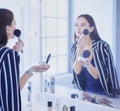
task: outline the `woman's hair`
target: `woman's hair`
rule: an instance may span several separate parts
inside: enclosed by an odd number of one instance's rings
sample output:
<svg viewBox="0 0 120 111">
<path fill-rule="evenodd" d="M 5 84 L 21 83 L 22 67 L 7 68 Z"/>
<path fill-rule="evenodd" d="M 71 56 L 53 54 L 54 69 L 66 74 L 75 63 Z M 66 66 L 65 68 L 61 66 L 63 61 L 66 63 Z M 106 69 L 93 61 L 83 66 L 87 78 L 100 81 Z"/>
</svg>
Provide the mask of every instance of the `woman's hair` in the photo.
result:
<svg viewBox="0 0 120 111">
<path fill-rule="evenodd" d="M 101 40 L 101 39 L 97 31 L 96 25 L 94 20 L 90 15 L 86 14 L 83 14 L 77 17 L 78 20 L 80 17 L 84 17 L 88 22 L 90 25 L 91 28 L 93 25 L 94 29 L 90 34 L 91 40 L 93 40 L 97 41 Z M 74 40 L 76 40 L 76 34 L 74 32 Z"/>
<path fill-rule="evenodd" d="M 7 25 L 11 25 L 12 21 L 13 21 L 14 15 L 12 12 L 13 11 L 8 10 L 10 9 L 0 8 L 0 49 L 3 45 L 4 47 L 7 43 L 8 39 L 6 31 L 6 27 Z"/>
</svg>

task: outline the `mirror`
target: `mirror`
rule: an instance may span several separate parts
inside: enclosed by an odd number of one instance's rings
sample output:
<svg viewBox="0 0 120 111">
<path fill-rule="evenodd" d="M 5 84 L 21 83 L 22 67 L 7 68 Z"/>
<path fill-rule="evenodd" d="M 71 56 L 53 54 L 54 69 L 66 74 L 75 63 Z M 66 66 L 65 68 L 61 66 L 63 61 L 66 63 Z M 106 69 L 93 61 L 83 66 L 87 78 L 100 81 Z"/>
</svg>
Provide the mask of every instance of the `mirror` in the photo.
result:
<svg viewBox="0 0 120 111">
<path fill-rule="evenodd" d="M 21 58 L 21 73 L 23 73 L 30 65 L 38 63 L 44 61 L 49 53 L 53 54 L 49 63 L 51 64 L 51 69 L 42 76 L 46 79 L 50 77 L 51 76 L 55 76 L 55 83 L 58 85 L 64 86 L 66 87 L 75 89 L 75 87 L 73 83 L 73 76 L 71 66 L 72 68 L 72 63 L 70 55 L 70 49 L 71 45 L 73 42 L 73 29 L 75 20 L 78 15 L 83 13 L 87 13 L 92 15 L 93 16 L 97 26 L 99 34 L 100 34 L 101 38 L 109 43 L 112 51 L 118 75 L 118 79 L 120 82 L 120 73 L 119 75 L 120 70 L 119 65 L 120 67 L 120 51 L 117 51 L 116 48 L 117 46 L 119 49 L 119 44 L 120 38 L 119 40 L 120 30 L 119 32 L 120 27 L 118 24 L 120 23 L 119 16 L 119 7 L 120 2 L 119 0 L 115 1 L 113 0 L 109 1 L 109 5 L 107 1 L 103 0 L 99 1 L 94 1 L 94 3 L 88 0 L 85 1 L 81 0 L 72 1 L 66 0 L 46 0 L 46 3 L 42 2 L 31 0 L 29 3 L 25 2 L 24 4 L 19 0 L 19 4 L 14 0 L 12 1 L 17 5 L 10 4 L 8 5 L 9 2 L 4 1 L 0 5 L 2 7 L 7 7 L 11 9 L 15 12 L 15 15 L 17 23 L 17 28 L 18 28 L 22 29 L 22 33 L 21 37 L 22 39 L 25 43 L 24 53 Z M 33 91 L 39 92 L 39 88 L 38 88 L 40 84 L 39 82 L 39 78 L 36 74 L 31 81 L 33 86 Z M 22 92 L 23 97 L 27 92 L 26 90 L 27 88 L 27 84 L 26 87 Z M 38 87 L 35 85 L 39 83 Z M 117 9 L 116 11 L 116 7 L 117 5 Z M 18 6 L 16 7 L 13 6 Z M 117 21 L 116 20 L 117 17 Z M 117 22 L 117 26 L 116 25 Z"/>
</svg>

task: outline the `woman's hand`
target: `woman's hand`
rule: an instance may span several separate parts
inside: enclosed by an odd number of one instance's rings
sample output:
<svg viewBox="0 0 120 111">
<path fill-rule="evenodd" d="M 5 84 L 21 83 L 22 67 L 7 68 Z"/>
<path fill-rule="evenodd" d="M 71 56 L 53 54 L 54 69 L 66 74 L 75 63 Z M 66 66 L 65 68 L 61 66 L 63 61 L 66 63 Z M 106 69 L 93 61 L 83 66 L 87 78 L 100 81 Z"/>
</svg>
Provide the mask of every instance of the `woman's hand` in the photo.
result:
<svg viewBox="0 0 120 111">
<path fill-rule="evenodd" d="M 22 89 L 25 85 L 25 84 L 29 78 L 33 75 L 33 72 L 43 72 L 47 71 L 50 67 L 50 65 L 46 64 L 39 64 L 41 65 L 37 65 L 33 66 L 26 71 L 22 76 L 20 79 L 20 87 L 21 91 Z"/>
<path fill-rule="evenodd" d="M 83 58 L 83 60 L 81 60 L 83 66 L 86 67 L 90 66 L 91 64 L 89 60 L 87 59 L 89 58 Z"/>
<path fill-rule="evenodd" d="M 85 100 L 92 102 L 92 103 L 96 103 L 96 97 L 93 97 L 85 92 L 83 92 L 83 100 L 87 101 Z"/>
<path fill-rule="evenodd" d="M 14 50 L 18 52 L 23 51 L 24 43 L 22 41 L 18 41 L 18 43 L 17 41 L 13 47 L 13 51 Z"/>
<path fill-rule="evenodd" d="M 36 65 L 31 67 L 29 70 L 32 72 L 43 72 L 47 71 L 50 67 L 50 65 L 46 64 L 39 64 L 41 65 Z"/>
</svg>

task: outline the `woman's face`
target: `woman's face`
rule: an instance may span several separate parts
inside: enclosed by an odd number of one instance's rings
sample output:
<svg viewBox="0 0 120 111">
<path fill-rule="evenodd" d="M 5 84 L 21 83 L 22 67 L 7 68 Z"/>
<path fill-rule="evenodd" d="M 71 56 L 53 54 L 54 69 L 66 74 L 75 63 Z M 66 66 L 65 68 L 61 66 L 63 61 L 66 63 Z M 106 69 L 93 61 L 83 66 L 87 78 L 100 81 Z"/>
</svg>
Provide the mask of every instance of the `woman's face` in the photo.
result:
<svg viewBox="0 0 120 111">
<path fill-rule="evenodd" d="M 15 28 L 16 22 L 14 18 L 11 24 L 12 25 L 7 25 L 6 29 L 7 33 L 8 39 L 13 39 L 14 37 L 14 32 L 16 28 L 16 26 Z"/>
<path fill-rule="evenodd" d="M 92 26 L 91 28 L 90 25 L 87 20 L 83 17 L 81 17 L 77 19 L 75 24 L 75 28 L 74 31 L 77 37 L 80 37 L 83 33 L 84 29 L 87 29 L 90 33 L 91 31 Z"/>
</svg>

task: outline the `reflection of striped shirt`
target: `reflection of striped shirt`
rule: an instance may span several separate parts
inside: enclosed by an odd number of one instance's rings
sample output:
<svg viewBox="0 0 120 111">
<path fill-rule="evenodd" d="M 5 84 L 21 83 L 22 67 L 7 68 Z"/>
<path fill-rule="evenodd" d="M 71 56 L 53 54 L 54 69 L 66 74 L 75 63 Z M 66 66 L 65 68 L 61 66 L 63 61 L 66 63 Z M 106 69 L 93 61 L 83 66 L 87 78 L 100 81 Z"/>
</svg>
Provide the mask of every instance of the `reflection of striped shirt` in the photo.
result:
<svg viewBox="0 0 120 111">
<path fill-rule="evenodd" d="M 92 58 L 94 58 L 95 66 L 97 69 L 99 73 L 99 77 L 101 84 L 107 95 L 112 96 L 117 96 L 117 94 L 115 92 L 116 89 L 118 89 L 119 85 L 117 76 L 115 66 L 114 68 L 114 63 L 113 58 L 110 47 L 109 46 L 106 42 L 101 40 L 96 42 L 96 41 L 93 40 L 92 42 L 93 54 L 94 57 Z M 73 62 L 74 62 L 76 55 L 76 48 L 77 43 L 75 43 L 72 45 L 72 49 L 71 47 Z M 74 71 L 73 71 L 75 79 L 75 82 L 77 85 L 79 89 L 81 87 L 79 83 L 81 82 L 79 80 L 77 74 L 76 75 Z"/>
<path fill-rule="evenodd" d="M 21 106 L 20 89 L 19 72 L 19 63 L 20 59 L 19 56 L 17 52 L 10 49 L 6 47 L 4 47 L 0 49 L 0 106 L 2 109 L 2 111 L 21 111 Z"/>
</svg>

